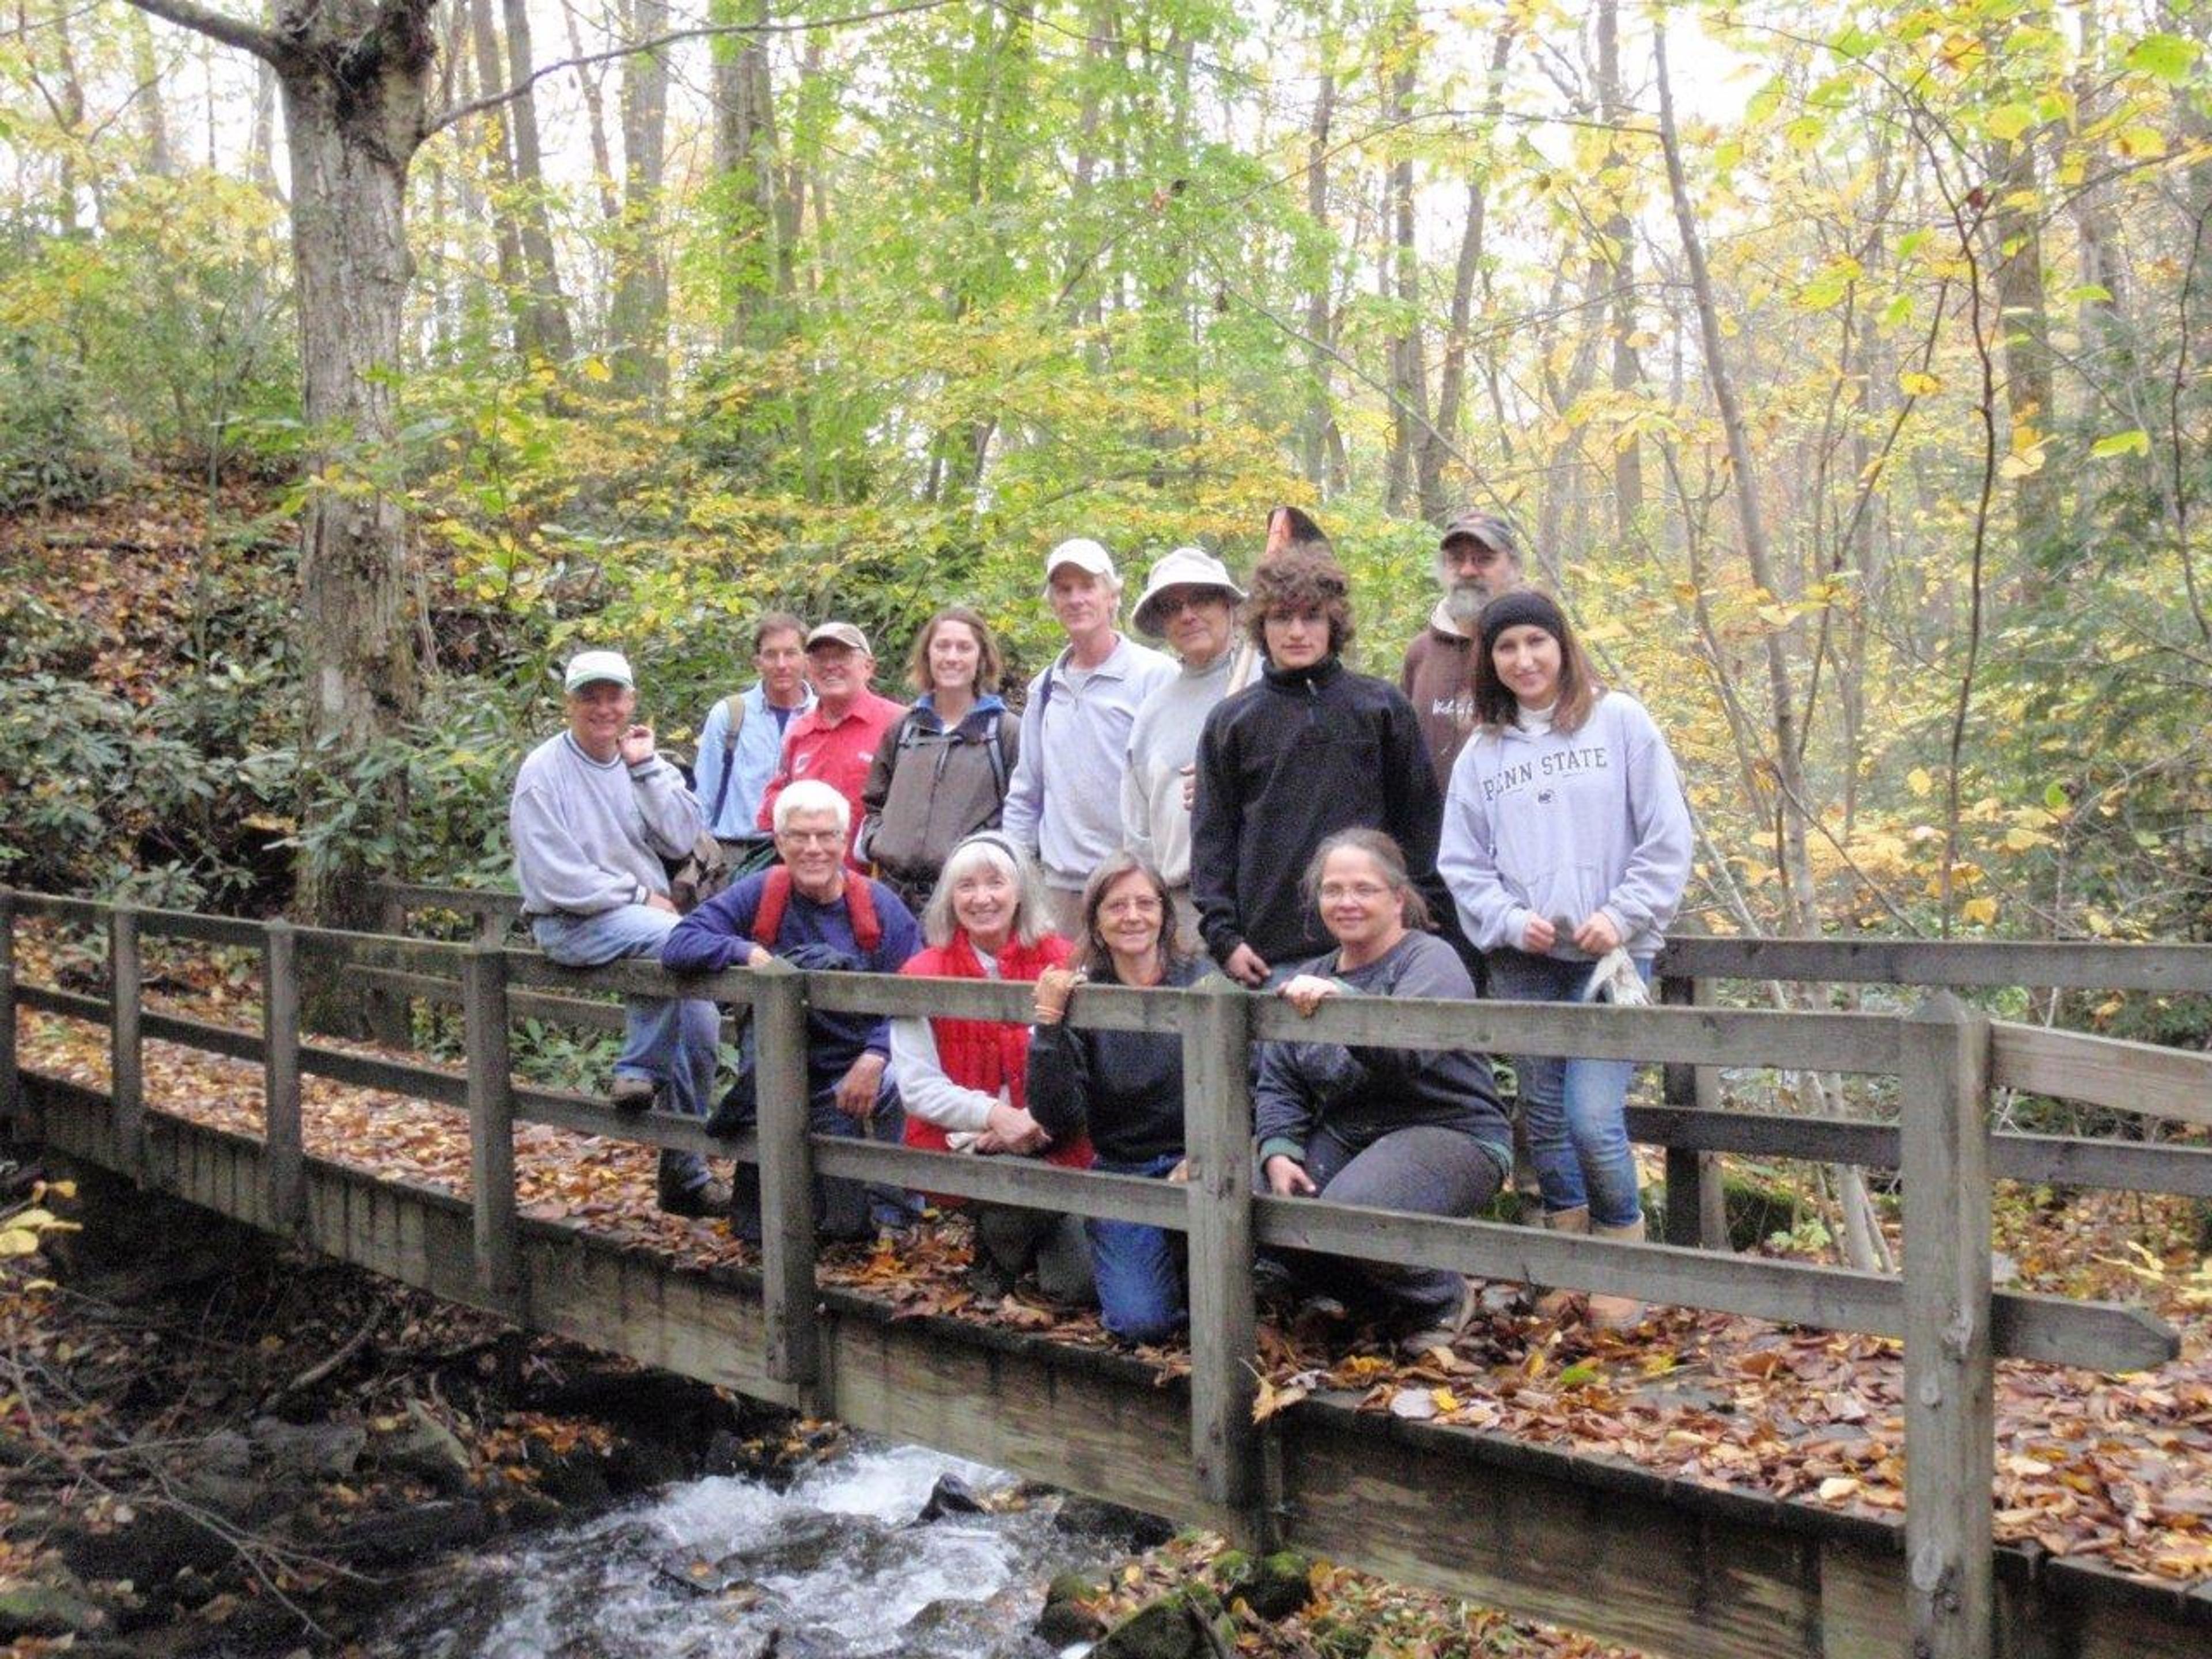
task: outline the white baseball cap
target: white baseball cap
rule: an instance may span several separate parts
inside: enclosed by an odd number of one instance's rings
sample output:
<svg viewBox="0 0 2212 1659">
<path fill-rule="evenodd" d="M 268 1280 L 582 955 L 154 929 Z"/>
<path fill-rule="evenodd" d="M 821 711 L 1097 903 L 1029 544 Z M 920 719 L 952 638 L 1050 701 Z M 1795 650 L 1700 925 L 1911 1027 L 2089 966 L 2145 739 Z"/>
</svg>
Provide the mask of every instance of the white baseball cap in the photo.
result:
<svg viewBox="0 0 2212 1659">
<path fill-rule="evenodd" d="M 627 689 L 635 689 L 635 682 L 629 665 L 623 653 L 606 649 L 589 649 L 577 653 L 566 665 L 563 683 L 565 694 L 572 694 L 593 683 L 611 682 Z"/>
<path fill-rule="evenodd" d="M 1072 565 L 1108 582 L 1118 582 L 1118 576 L 1110 554 L 1102 544 L 1089 538 L 1074 538 L 1060 543 L 1047 555 L 1044 563 L 1045 580 L 1048 586 L 1055 572 L 1063 566 Z"/>
</svg>

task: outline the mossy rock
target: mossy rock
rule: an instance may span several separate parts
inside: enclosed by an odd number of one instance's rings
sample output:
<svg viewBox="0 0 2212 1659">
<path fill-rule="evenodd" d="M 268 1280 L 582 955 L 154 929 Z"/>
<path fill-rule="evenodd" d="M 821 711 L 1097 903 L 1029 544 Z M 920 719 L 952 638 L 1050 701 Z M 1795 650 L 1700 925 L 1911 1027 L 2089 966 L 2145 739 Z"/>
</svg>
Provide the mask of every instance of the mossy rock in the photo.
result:
<svg viewBox="0 0 2212 1659">
<path fill-rule="evenodd" d="M 1216 1639 L 1208 1626 L 1222 1612 L 1219 1598 L 1201 1584 L 1183 1587 L 1134 1612 L 1115 1626 L 1092 1648 L 1091 1659 L 1213 1659 Z"/>
<path fill-rule="evenodd" d="M 1260 1561 L 1252 1577 L 1239 1593 L 1255 1615 L 1272 1621 L 1291 1617 L 1310 1604 L 1315 1595 L 1312 1584 L 1313 1560 L 1298 1552 L 1285 1550 L 1270 1554 Z"/>
</svg>

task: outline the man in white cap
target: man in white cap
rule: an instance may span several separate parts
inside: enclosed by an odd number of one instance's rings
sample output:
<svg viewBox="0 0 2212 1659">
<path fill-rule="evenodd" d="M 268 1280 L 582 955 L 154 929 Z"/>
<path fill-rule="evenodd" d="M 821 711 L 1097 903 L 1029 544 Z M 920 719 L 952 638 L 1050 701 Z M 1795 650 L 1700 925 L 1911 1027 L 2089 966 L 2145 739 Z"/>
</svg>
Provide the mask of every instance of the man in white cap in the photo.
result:
<svg viewBox="0 0 2212 1659">
<path fill-rule="evenodd" d="M 568 729 L 535 748 L 519 770 L 508 819 L 525 912 L 540 950 L 562 965 L 590 968 L 633 956 L 654 958 L 678 920 L 663 862 L 690 852 L 701 828 L 700 806 L 676 767 L 656 754 L 652 726 L 634 722 L 637 696 L 629 664 L 617 651 L 594 649 L 576 653 L 563 672 Z M 611 1103 L 623 1111 L 644 1111 L 659 1091 L 673 1113 L 704 1117 L 713 1084 L 719 1023 L 712 1001 L 635 996 L 625 1000 L 625 1042 L 616 1064 Z M 662 1151 L 658 1192 L 662 1209 L 678 1215 L 705 1216 L 725 1212 L 731 1194 L 697 1155 Z"/>
<path fill-rule="evenodd" d="M 850 622 L 830 621 L 817 626 L 806 637 L 807 676 L 817 700 L 812 708 L 792 722 L 785 738 L 780 764 L 762 795 L 756 821 L 760 830 L 774 830 L 775 800 L 787 786 L 803 778 L 823 781 L 845 798 L 851 808 L 846 851 L 849 867 L 861 868 L 851 857 L 853 840 L 865 815 L 863 796 L 869 769 L 886 731 L 907 712 L 907 706 L 874 692 L 871 682 L 876 663 L 864 632 Z"/>
<path fill-rule="evenodd" d="M 1172 550 L 1156 563 L 1132 616 L 1135 628 L 1150 638 L 1165 638 L 1180 660 L 1181 672 L 1156 688 L 1138 711 L 1131 732 L 1121 802 L 1127 848 L 1153 866 L 1168 884 L 1185 945 L 1197 942 L 1197 913 L 1189 896 L 1192 780 L 1200 732 L 1212 707 L 1252 679 L 1259 656 L 1249 641 L 1237 641 L 1236 609 L 1246 597 L 1219 560 L 1194 546 Z"/>
<path fill-rule="evenodd" d="M 1007 839 L 1038 860 L 1057 933 L 1073 939 L 1079 934 L 1081 892 L 1093 868 L 1123 845 L 1120 805 L 1129 734 L 1138 709 L 1152 690 L 1174 676 L 1175 666 L 1164 654 L 1125 638 L 1115 628 L 1121 583 L 1108 550 L 1095 539 L 1079 538 L 1062 542 L 1045 559 L 1045 596 L 1068 641 L 1054 662 L 1031 681 L 1023 714 L 1018 761 L 1009 782 L 1001 828 Z"/>
<path fill-rule="evenodd" d="M 1399 685 L 1418 715 L 1441 788 L 1448 788 L 1453 765 L 1474 725 L 1472 665 L 1479 614 L 1491 599 L 1522 584 L 1522 556 L 1515 532 L 1508 520 L 1492 514 L 1468 512 L 1452 520 L 1441 537 L 1436 569 L 1443 594 L 1429 622 L 1407 648 Z"/>
</svg>

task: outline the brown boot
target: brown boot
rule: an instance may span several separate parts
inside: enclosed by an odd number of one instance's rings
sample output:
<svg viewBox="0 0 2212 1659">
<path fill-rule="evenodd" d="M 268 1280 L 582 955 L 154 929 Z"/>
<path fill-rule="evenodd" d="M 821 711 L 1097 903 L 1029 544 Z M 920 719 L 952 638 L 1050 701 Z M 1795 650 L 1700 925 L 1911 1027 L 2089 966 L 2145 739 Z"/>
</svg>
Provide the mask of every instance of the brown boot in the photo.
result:
<svg viewBox="0 0 2212 1659">
<path fill-rule="evenodd" d="M 1539 1289 L 1533 1310 L 1535 1317 L 1553 1321 L 1563 1317 L 1581 1293 L 1565 1288 Z M 1567 1210 L 1545 1213 L 1545 1225 L 1551 1231 L 1566 1234 L 1588 1235 L 1591 1230 L 1589 1213 L 1587 1205 Z"/>
<path fill-rule="evenodd" d="M 1641 1324 L 1648 1312 L 1644 1304 L 1631 1297 L 1593 1294 L 1588 1300 L 1586 1320 L 1593 1328 L 1612 1331 L 1627 1331 Z M 1646 1239 L 1646 1223 L 1641 1214 L 1633 1223 L 1620 1226 L 1593 1224 L 1588 1229 L 1594 1237 L 1620 1243 L 1644 1243 Z"/>
</svg>

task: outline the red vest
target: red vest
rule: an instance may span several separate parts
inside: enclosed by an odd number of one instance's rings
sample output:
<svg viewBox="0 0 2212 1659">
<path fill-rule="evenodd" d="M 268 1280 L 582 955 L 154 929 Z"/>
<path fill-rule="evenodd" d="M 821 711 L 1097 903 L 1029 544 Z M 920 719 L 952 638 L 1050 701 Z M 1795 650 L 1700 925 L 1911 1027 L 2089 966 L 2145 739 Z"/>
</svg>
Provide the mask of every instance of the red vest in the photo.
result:
<svg viewBox="0 0 2212 1659">
<path fill-rule="evenodd" d="M 934 1016 L 930 1021 L 940 1065 L 947 1078 L 956 1084 L 995 1096 L 1004 1087 L 1015 1107 L 1025 1109 L 1029 1028 L 1024 1024 Z M 981 979 L 987 977 L 973 945 L 963 933 L 957 931 L 949 945 L 926 949 L 908 961 L 900 972 L 916 976 Z M 1045 968 L 1063 966 L 1072 955 L 1072 946 L 1059 936 L 1048 934 L 1030 947 L 1012 940 L 998 957 L 1000 978 L 1007 981 L 1034 981 Z M 1067 1144 L 1054 1144 L 1042 1155 L 1047 1162 L 1066 1167 L 1088 1169 L 1094 1159 L 1087 1135 Z M 903 1126 L 906 1144 L 938 1151 L 950 1150 L 945 1130 L 910 1115 Z"/>
</svg>

